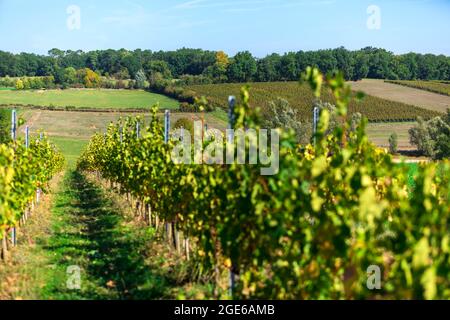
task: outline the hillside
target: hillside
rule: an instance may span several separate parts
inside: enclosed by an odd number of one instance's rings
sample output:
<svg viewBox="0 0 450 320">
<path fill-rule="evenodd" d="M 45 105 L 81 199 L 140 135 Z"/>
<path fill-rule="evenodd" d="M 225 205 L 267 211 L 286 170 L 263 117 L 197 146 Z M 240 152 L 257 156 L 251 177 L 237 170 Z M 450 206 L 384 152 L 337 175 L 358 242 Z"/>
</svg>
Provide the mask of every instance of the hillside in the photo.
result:
<svg viewBox="0 0 450 320">
<path fill-rule="evenodd" d="M 24 91 L 12 90 L 4 90 L 0 91 L 0 105 L 27 105 L 45 107 L 53 106 L 56 107 L 67 107 L 97 109 L 138 109 L 147 108 L 158 102 L 164 108 L 172 109 L 178 107 L 178 102 L 165 96 L 140 90 L 119 90 L 97 89 L 71 89 L 67 90 L 28 90 Z"/>
<path fill-rule="evenodd" d="M 382 80 L 370 79 L 366 79 L 356 82 L 349 82 L 354 90 L 360 90 L 365 92 L 370 95 L 381 98 L 413 105 L 427 109 L 440 112 L 445 112 L 447 108 L 450 108 L 450 96 L 448 96 L 402 85 L 392 83 L 388 83 Z"/>
<path fill-rule="evenodd" d="M 280 97 L 289 101 L 290 105 L 297 109 L 303 119 L 312 119 L 312 114 L 311 109 L 314 101 L 314 97 L 309 87 L 303 85 L 299 85 L 298 82 L 267 82 L 263 83 L 250 83 L 251 105 L 261 107 L 264 111 L 270 102 Z M 359 112 L 365 116 L 371 121 L 409 121 L 414 120 L 419 116 L 426 118 L 430 118 L 440 114 L 435 110 L 429 110 L 401 102 L 388 100 L 373 96 L 367 95 L 362 101 L 358 102 L 354 101 L 349 105 L 349 113 Z M 187 89 L 194 91 L 199 96 L 207 96 L 213 104 L 226 108 L 227 99 L 229 95 L 234 95 L 239 96 L 240 88 L 245 85 L 241 83 L 234 84 L 195 85 L 187 86 Z M 333 98 L 329 92 L 324 92 L 321 100 L 333 102 Z"/>
</svg>

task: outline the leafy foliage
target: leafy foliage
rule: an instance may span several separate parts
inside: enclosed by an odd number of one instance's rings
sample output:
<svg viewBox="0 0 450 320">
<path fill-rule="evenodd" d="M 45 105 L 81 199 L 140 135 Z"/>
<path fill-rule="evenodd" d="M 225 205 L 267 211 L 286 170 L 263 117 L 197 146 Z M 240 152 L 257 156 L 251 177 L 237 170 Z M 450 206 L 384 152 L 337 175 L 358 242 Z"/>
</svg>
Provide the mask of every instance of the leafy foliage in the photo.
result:
<svg viewBox="0 0 450 320">
<path fill-rule="evenodd" d="M 10 132 L 11 123 L 10 120 L 11 114 L 11 110 L 10 110 L 6 108 L 0 108 L 0 144 L 9 141 L 11 135 Z"/>
<path fill-rule="evenodd" d="M 324 50 L 290 52 L 280 55 L 275 53 L 259 59 L 255 58 L 247 51 L 237 53 L 234 57 L 228 58 L 224 52 L 184 48 L 174 51 L 154 51 L 137 49 L 133 51 L 123 49 L 117 50 L 98 50 L 89 52 L 53 49 L 46 55 L 40 55 L 25 53 L 16 54 L 0 51 L 0 76 L 22 77 L 27 76 L 53 76 L 60 85 L 66 68 L 71 67 L 77 70 L 87 68 L 107 77 L 113 77 L 117 80 L 135 79 L 137 72 L 142 69 L 150 80 L 157 78 L 180 78 L 184 75 L 198 76 L 202 75 L 214 82 L 275 81 L 297 80 L 301 72 L 309 65 L 315 66 L 324 73 L 341 70 L 346 80 L 357 80 L 368 77 L 381 79 L 404 80 L 450 80 L 450 58 L 443 55 L 409 53 L 402 55 L 396 55 L 384 49 L 368 47 L 354 52 L 341 47 L 336 49 Z"/>
<path fill-rule="evenodd" d="M 417 146 L 418 150 L 427 156 L 435 159 L 450 158 L 450 111 L 448 108 L 446 116 L 434 118 L 428 121 L 425 121 L 419 117 L 417 125 L 409 130 L 410 140 L 411 144 Z"/>
<path fill-rule="evenodd" d="M 184 118 L 179 118 L 175 123 L 173 127 L 175 129 L 182 128 L 188 131 L 193 138 L 194 134 L 194 128 L 192 120 L 182 117 Z"/>
<path fill-rule="evenodd" d="M 27 206 L 34 198 L 37 187 L 45 191 L 48 181 L 62 168 L 64 162 L 64 158 L 48 140 L 32 140 L 28 149 L 24 146 L 23 141 L 6 144 L 0 144 L 0 190 L 3 190 L 0 194 L 0 235 L 3 235 L 5 231 L 9 228 L 17 225 Z"/>
<path fill-rule="evenodd" d="M 396 154 L 398 149 L 398 139 L 397 132 L 396 134 L 395 132 L 391 134 L 389 138 L 389 150 L 391 154 Z"/>
<path fill-rule="evenodd" d="M 129 118 L 111 126 L 105 136 L 95 134 L 79 162 L 79 169 L 101 172 L 103 177 L 119 184 L 123 193 L 130 193 L 146 202 L 164 221 L 173 222 L 196 243 L 197 253 L 203 267 L 217 270 L 232 270 L 239 275 L 235 296 L 242 298 L 317 299 L 365 298 L 450 299 L 450 247 L 449 243 L 450 211 L 448 205 L 450 198 L 450 164 L 446 162 L 421 165 L 414 178 L 414 188 L 408 187 L 408 166 L 393 163 L 391 156 L 369 143 L 365 131 L 366 121 L 356 122 L 348 116 L 347 107 L 352 95 L 350 88 L 345 85 L 343 76 L 323 78 L 317 70 L 309 68 L 304 78 L 316 91 L 316 99 L 321 95 L 322 82 L 329 88 L 336 100 L 336 113 L 341 120 L 331 134 L 327 134 L 330 115 L 327 109 L 322 110 L 315 144 L 299 148 L 294 130 L 281 131 L 279 173 L 271 176 L 261 176 L 260 171 L 262 165 L 197 165 L 175 164 L 170 160 L 175 141 L 164 144 L 163 129 L 156 116 L 156 110 L 141 139 L 137 140 L 133 131 L 136 119 Z M 260 115 L 258 109 L 249 107 L 249 93 L 244 88 L 239 105 L 234 109 L 235 129 L 260 128 Z M 382 271 L 382 288 L 374 292 L 366 287 L 369 265 L 378 265 Z M 123 132 L 122 143 L 119 132 Z"/>
<path fill-rule="evenodd" d="M 145 75 L 144 71 L 142 69 L 138 71 L 136 75 L 136 86 L 138 89 L 142 89 L 145 88 L 146 84 L 147 78 Z"/>
<path fill-rule="evenodd" d="M 233 82 L 248 82 L 253 80 L 255 75 L 257 71 L 257 66 L 256 61 L 250 52 L 246 51 L 247 52 L 241 52 L 237 54 L 233 59 L 229 66 L 227 71 L 228 73 L 228 78 Z"/>
<path fill-rule="evenodd" d="M 312 124 L 309 122 L 302 123 L 297 111 L 297 110 L 291 108 L 288 101 L 281 98 L 279 98 L 274 101 L 269 102 L 268 112 L 264 124 L 264 128 L 280 128 L 286 131 L 290 129 L 294 130 L 298 142 L 305 143 L 309 143 L 311 139 L 312 133 Z"/>
</svg>

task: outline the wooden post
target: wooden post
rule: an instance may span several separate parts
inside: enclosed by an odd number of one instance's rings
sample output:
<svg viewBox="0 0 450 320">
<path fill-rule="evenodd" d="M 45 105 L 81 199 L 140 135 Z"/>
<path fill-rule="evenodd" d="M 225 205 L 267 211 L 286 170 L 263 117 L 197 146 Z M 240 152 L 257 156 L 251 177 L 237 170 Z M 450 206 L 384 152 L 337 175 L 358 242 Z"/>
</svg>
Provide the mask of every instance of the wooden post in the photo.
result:
<svg viewBox="0 0 450 320">
<path fill-rule="evenodd" d="M 172 246 L 173 244 L 172 228 L 172 224 L 167 222 L 165 223 L 166 227 L 166 232 L 167 238 L 166 236 L 169 245 Z"/>
<path fill-rule="evenodd" d="M 175 227 L 176 232 L 175 233 L 175 239 L 176 249 L 179 254 L 181 254 L 181 248 L 180 237 L 181 239 L 180 235 L 180 232 L 177 227 L 176 229 Z"/>
<path fill-rule="evenodd" d="M 15 226 L 11 228 L 11 243 L 13 247 L 16 246 L 17 242 L 17 231 Z"/>
<path fill-rule="evenodd" d="M 5 262 L 6 261 L 8 260 L 8 251 L 7 240 L 6 233 L 4 233 L 2 239 L 2 258 Z"/>
<path fill-rule="evenodd" d="M 141 209 L 140 206 L 140 202 L 137 198 L 136 200 L 135 215 L 139 217 L 140 217 L 140 213 Z"/>
<path fill-rule="evenodd" d="M 185 250 L 186 258 L 189 262 L 190 258 L 190 253 L 189 238 L 187 235 L 184 241 L 185 241 Z"/>
<path fill-rule="evenodd" d="M 152 222 L 151 209 L 150 205 L 147 202 L 146 206 L 146 210 L 148 221 L 148 225 L 151 226 L 152 226 Z"/>
<path fill-rule="evenodd" d="M 231 300 L 233 297 L 233 296 L 235 285 L 235 274 L 232 266 L 229 271 L 229 293 Z"/>
</svg>

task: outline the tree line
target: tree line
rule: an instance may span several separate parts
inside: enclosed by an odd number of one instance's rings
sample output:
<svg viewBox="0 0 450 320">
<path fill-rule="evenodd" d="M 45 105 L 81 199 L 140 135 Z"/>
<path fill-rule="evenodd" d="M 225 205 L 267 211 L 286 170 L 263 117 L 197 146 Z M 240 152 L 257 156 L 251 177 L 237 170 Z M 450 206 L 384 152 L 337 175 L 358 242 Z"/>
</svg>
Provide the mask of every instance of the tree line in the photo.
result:
<svg viewBox="0 0 450 320">
<path fill-rule="evenodd" d="M 342 70 L 347 80 L 358 80 L 365 78 L 400 80 L 450 80 L 450 56 L 440 55 L 411 53 L 396 55 L 384 49 L 368 47 L 357 51 L 352 51 L 341 48 L 313 51 L 289 52 L 281 55 L 274 53 L 258 59 L 247 50 L 230 57 L 222 51 L 213 51 L 183 48 L 175 51 L 127 50 L 98 50 L 90 52 L 54 49 L 50 50 L 47 55 L 38 55 L 30 53 L 13 54 L 8 52 L 0 51 L 0 77 L 53 76 L 56 84 L 64 84 L 67 80 L 67 75 L 77 70 L 92 70 L 100 76 L 118 80 L 130 79 L 143 81 L 144 77 L 151 82 L 163 79 L 179 79 L 187 83 L 215 83 L 219 82 L 280 81 L 297 80 L 301 72 L 308 66 L 315 66 L 325 73 Z"/>
</svg>

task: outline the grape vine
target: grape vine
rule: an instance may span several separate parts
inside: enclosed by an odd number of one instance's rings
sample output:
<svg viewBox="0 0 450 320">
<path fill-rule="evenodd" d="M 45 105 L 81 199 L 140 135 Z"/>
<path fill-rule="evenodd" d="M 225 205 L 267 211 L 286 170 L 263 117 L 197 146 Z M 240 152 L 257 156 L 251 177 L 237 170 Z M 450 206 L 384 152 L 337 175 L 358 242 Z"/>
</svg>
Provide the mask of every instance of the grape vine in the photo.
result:
<svg viewBox="0 0 450 320">
<path fill-rule="evenodd" d="M 11 228 L 16 227 L 19 223 L 25 212 L 36 195 L 36 190 L 46 191 L 48 183 L 57 172 L 62 169 L 64 162 L 64 158 L 47 139 L 32 139 L 27 149 L 22 141 L 12 142 L 5 144 L 0 144 L 0 234 L 3 239 L 7 231 Z"/>
<path fill-rule="evenodd" d="M 341 122 L 331 134 L 327 134 L 329 115 L 326 109 L 322 111 L 314 145 L 297 146 L 294 132 L 281 132 L 279 173 L 272 176 L 260 175 L 261 165 L 200 165 L 174 164 L 170 159 L 176 140 L 164 144 L 163 128 L 156 115 L 157 106 L 153 108 L 153 118 L 145 128 L 140 118 L 128 118 L 111 125 L 105 135 L 98 134 L 93 137 L 77 165 L 81 169 L 99 173 L 125 194 L 129 194 L 151 208 L 151 217 L 172 223 L 194 243 L 194 254 L 203 268 L 215 269 L 218 274 L 229 270 L 238 275 L 234 298 L 321 299 L 409 298 L 425 299 L 450 299 L 450 163 L 446 161 L 422 164 L 414 179 L 414 188 L 408 186 L 408 166 L 394 163 L 390 155 L 370 143 L 365 133 L 366 120 L 362 120 L 356 130 L 350 130 L 352 123 L 346 111 L 353 94 L 341 75 L 324 77 L 315 69 L 309 68 L 302 78 L 313 87 L 316 97 L 320 97 L 322 84 L 333 92 Z M 259 109 L 249 107 L 249 94 L 244 87 L 240 103 L 234 110 L 235 128 L 260 128 Z M 381 269 L 381 288 L 373 290 L 368 287 L 370 265 Z M 138 120 L 141 124 L 141 136 L 139 140 L 134 132 Z M 225 290 L 226 284 L 221 283 L 217 276 L 218 287 Z"/>
</svg>

